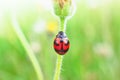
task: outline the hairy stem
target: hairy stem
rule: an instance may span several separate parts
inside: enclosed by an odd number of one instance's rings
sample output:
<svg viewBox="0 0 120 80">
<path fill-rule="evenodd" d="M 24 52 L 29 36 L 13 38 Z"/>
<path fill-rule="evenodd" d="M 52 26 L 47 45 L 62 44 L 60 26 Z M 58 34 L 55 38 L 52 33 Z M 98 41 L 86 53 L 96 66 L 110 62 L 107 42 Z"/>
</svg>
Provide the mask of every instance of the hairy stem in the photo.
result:
<svg viewBox="0 0 120 80">
<path fill-rule="evenodd" d="M 63 56 L 58 54 L 57 53 L 57 58 L 56 67 L 55 71 L 54 80 L 59 80 L 60 76 L 61 69 L 62 65 Z M 65 18 L 64 17 L 60 17 L 60 31 L 65 31 Z"/>
<path fill-rule="evenodd" d="M 54 80 L 59 80 L 60 76 L 61 69 L 63 56 L 59 55 L 57 55 L 57 57 L 56 67 L 55 71 Z"/>
<path fill-rule="evenodd" d="M 17 36 L 19 39 L 21 43 L 25 49 L 27 53 L 27 54 L 29 57 L 33 66 L 38 77 L 38 80 L 43 80 L 43 77 L 41 69 L 39 63 L 36 58 L 33 51 L 32 50 L 30 46 L 23 33 L 22 30 L 21 30 L 19 25 L 17 21 L 13 16 L 12 18 L 13 28 L 14 30 L 17 35 Z"/>
<path fill-rule="evenodd" d="M 60 17 L 60 31 L 65 31 L 65 18 L 64 17 Z"/>
</svg>

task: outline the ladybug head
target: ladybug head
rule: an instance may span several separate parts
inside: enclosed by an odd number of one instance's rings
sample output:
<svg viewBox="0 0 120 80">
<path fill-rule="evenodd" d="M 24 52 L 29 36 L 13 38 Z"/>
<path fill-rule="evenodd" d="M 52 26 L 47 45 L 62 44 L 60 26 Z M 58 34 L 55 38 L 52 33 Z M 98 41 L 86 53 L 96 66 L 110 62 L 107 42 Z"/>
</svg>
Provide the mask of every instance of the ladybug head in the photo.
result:
<svg viewBox="0 0 120 80">
<path fill-rule="evenodd" d="M 55 36 L 58 38 L 66 38 L 66 34 L 62 31 L 58 31 L 60 32 Z"/>
</svg>

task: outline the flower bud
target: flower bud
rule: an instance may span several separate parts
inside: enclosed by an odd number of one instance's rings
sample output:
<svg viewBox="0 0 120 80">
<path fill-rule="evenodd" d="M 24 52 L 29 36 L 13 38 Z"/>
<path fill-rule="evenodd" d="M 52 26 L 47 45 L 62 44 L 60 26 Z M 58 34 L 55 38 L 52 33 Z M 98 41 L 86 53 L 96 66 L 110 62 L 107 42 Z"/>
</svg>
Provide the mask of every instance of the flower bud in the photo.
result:
<svg viewBox="0 0 120 80">
<path fill-rule="evenodd" d="M 72 8 L 71 3 L 73 1 L 69 0 L 54 0 L 54 12 L 57 16 L 61 17 L 65 17 L 64 18 L 72 14 L 71 6 Z"/>
</svg>

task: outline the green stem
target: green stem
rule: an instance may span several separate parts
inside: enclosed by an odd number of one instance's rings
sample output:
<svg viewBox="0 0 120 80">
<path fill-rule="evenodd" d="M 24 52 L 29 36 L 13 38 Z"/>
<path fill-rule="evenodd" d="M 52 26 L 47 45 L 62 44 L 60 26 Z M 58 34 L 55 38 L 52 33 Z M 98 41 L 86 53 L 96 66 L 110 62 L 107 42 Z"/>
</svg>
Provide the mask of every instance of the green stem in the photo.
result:
<svg viewBox="0 0 120 80">
<path fill-rule="evenodd" d="M 33 51 L 32 50 L 30 46 L 23 33 L 22 30 L 21 30 L 19 25 L 16 19 L 12 18 L 13 20 L 12 19 L 13 27 L 13 28 L 15 32 L 17 35 L 17 36 L 25 49 L 27 53 L 27 54 L 29 57 L 31 61 L 36 73 L 38 77 L 38 80 L 43 80 L 43 77 L 41 69 L 39 63 L 36 58 Z"/>
<path fill-rule="evenodd" d="M 63 56 L 59 55 L 57 55 L 57 60 L 56 67 L 55 71 L 54 80 L 59 80 L 61 69 Z"/>
<path fill-rule="evenodd" d="M 60 17 L 60 31 L 65 31 L 65 17 Z"/>
<path fill-rule="evenodd" d="M 63 57 L 62 55 L 57 55 L 56 70 L 55 68 L 55 71 L 54 80 L 59 80 L 61 70 Z M 65 31 L 65 18 L 64 17 L 60 17 L 60 31 Z"/>
</svg>

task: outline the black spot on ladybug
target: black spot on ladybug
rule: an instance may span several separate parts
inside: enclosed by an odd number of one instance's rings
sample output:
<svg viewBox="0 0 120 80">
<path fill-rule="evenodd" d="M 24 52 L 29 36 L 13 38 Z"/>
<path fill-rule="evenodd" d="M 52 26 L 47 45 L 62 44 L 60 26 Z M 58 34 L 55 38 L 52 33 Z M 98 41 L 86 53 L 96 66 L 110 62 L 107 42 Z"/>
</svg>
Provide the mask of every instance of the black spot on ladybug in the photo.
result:
<svg viewBox="0 0 120 80">
<path fill-rule="evenodd" d="M 63 40 L 60 40 L 60 43 L 63 43 Z"/>
<path fill-rule="evenodd" d="M 64 52 L 65 54 L 68 50 L 69 49 L 65 50 L 57 50 L 55 49 L 56 52 L 59 52 L 60 55 L 64 55 Z"/>
<path fill-rule="evenodd" d="M 64 55 L 69 49 L 70 44 L 68 39 L 66 35 L 63 31 L 60 31 L 56 36 L 55 40 L 54 41 L 54 48 L 57 53 L 61 55 Z"/>
<path fill-rule="evenodd" d="M 59 45 L 54 39 L 54 43 L 56 46 L 60 46 Z"/>
<path fill-rule="evenodd" d="M 67 43 L 65 45 L 66 47 L 69 43 L 69 42 L 68 40 Z"/>
</svg>

